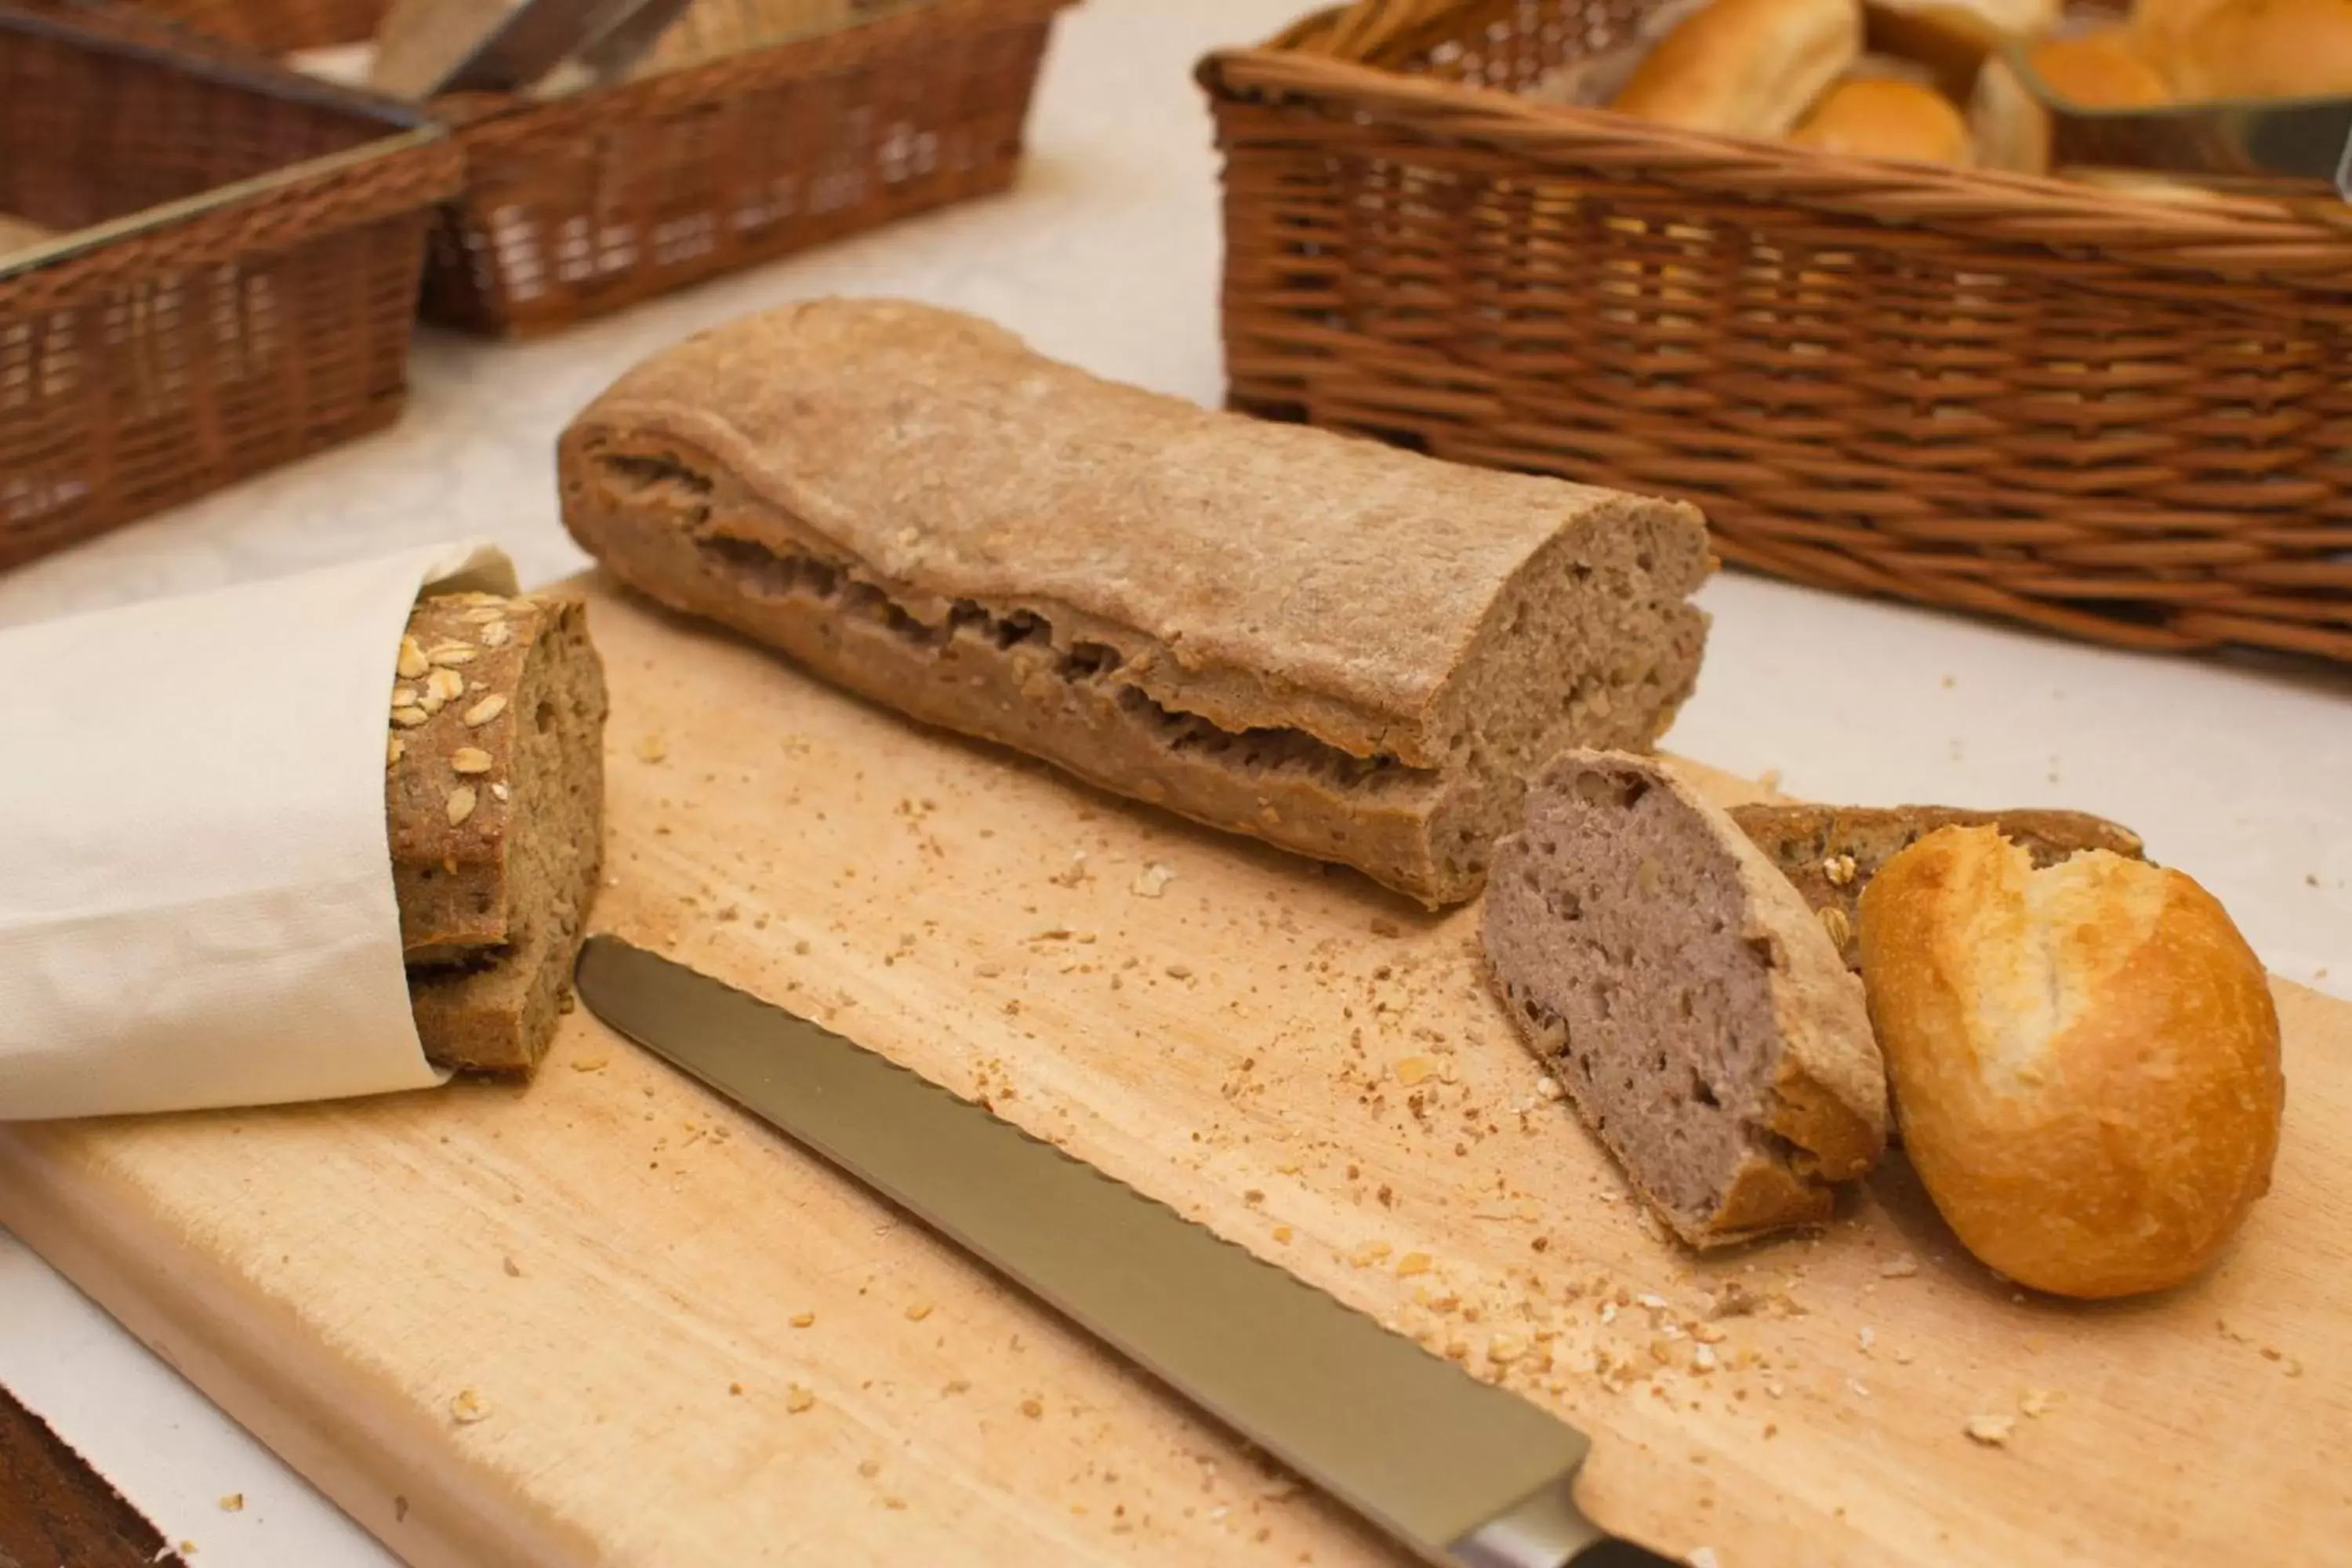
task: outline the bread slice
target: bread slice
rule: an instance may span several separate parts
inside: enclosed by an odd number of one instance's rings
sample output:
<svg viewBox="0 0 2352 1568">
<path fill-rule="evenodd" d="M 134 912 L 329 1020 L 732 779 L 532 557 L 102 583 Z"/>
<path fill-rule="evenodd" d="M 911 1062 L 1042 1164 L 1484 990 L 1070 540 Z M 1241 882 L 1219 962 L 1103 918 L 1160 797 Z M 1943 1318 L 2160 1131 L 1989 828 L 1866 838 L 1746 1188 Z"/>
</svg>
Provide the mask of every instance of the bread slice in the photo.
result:
<svg viewBox="0 0 2352 1568">
<path fill-rule="evenodd" d="M 430 597 L 413 613 L 395 673 L 385 788 L 394 884 L 414 1008 L 428 1058 L 442 1066 L 500 1071 L 527 1071 L 543 1052 L 601 867 L 603 824 L 603 729 L 607 705 L 600 662 L 585 628 L 585 605 L 575 598 L 465 595 Z"/>
<path fill-rule="evenodd" d="M 1630 755 L 1578 751 L 1545 768 L 1529 793 L 1524 828 L 1498 843 L 1482 925 L 1487 962 L 1512 1020 L 1648 1203 L 1685 1242 L 1706 1247 L 1830 1216 L 1833 1184 L 1871 1168 L 1885 1147 L 1888 1106 L 1882 1061 L 1869 1028 L 1862 988 L 1802 900 L 1734 822 L 1658 762 Z"/>
<path fill-rule="evenodd" d="M 1693 687 L 1706 618 L 1688 600 L 1710 567 L 1702 518 L 1687 505 L 1450 464 L 1315 429 L 1258 422 L 1098 379 L 1041 356 L 990 323 L 919 304 L 832 300 L 787 307 L 701 334 L 635 368 L 574 420 L 559 448 L 564 518 L 574 537 L 619 578 L 669 606 L 714 618 L 785 652 L 825 678 L 930 723 L 1016 746 L 1110 790 L 1366 873 L 1433 907 L 1475 895 L 1494 838 L 1516 822 L 1528 774 L 1568 744 L 1647 748 Z"/>
<path fill-rule="evenodd" d="M 1817 915 L 1851 969 L 1860 970 L 1859 905 L 1863 890 L 1886 862 L 1920 839 L 1945 826 L 1991 826 L 2029 851 L 2035 866 L 2049 866 L 2084 850 L 2102 850 L 2136 860 L 2143 857 L 2142 840 L 2128 828 L 2089 814 L 2059 810 L 1976 811 L 1930 805 L 1876 808 L 1805 805 L 1749 805 L 1731 808 L 1730 817 L 1780 870 Z"/>
</svg>

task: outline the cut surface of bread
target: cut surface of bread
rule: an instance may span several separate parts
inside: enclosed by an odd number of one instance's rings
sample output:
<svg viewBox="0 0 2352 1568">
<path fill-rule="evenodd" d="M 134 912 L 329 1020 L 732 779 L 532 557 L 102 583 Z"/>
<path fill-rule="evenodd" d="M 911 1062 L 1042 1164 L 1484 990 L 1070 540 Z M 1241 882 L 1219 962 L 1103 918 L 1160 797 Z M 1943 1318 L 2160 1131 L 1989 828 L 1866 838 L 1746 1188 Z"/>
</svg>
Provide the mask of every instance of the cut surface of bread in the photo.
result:
<svg viewBox="0 0 2352 1568">
<path fill-rule="evenodd" d="M 1531 787 L 1523 829 L 1498 843 L 1482 926 L 1487 963 L 1514 1024 L 1648 1203 L 1685 1241 L 1705 1247 L 1831 1216 L 1833 1184 L 1868 1170 L 1885 1147 L 1887 1105 L 1883 1067 L 1868 1026 L 1862 989 L 1800 897 L 1726 814 L 1652 759 L 1586 751 L 1559 757 Z"/>
<path fill-rule="evenodd" d="M 428 1058 L 442 1066 L 499 1071 L 528 1071 L 544 1048 L 601 867 L 603 827 L 603 728 L 607 706 L 601 665 L 586 630 L 584 605 L 574 598 L 467 595 L 430 597 L 413 614 L 396 676 L 386 778 L 388 832 L 413 1006 Z"/>
<path fill-rule="evenodd" d="M 635 369 L 572 423 L 560 447 L 565 523 L 618 578 L 665 604 L 742 630 L 841 685 L 929 722 L 1019 747 L 1112 791 L 1365 872 L 1433 906 L 1475 894 L 1493 838 L 1514 822 L 1528 774 L 1565 744 L 1649 747 L 1694 685 L 1706 620 L 1687 601 L 1711 565 L 1698 513 L 1679 504 L 1436 461 L 1328 432 L 1251 420 L 1105 381 L 1038 355 L 1001 328 L 951 311 L 898 302 L 823 300 L 764 313 L 694 338 Z"/>
<path fill-rule="evenodd" d="M 1889 859 L 1942 826 L 1991 826 L 2029 851 L 2034 866 L 2048 866 L 2082 851 L 2098 849 L 2136 859 L 2144 854 L 2139 836 L 2120 825 L 2089 814 L 2059 810 L 1974 811 L 1929 805 L 1885 808 L 1759 804 L 1732 807 L 1729 816 L 1782 873 L 1817 915 L 1850 967 L 1859 970 L 1858 906 L 1864 889 Z"/>
</svg>

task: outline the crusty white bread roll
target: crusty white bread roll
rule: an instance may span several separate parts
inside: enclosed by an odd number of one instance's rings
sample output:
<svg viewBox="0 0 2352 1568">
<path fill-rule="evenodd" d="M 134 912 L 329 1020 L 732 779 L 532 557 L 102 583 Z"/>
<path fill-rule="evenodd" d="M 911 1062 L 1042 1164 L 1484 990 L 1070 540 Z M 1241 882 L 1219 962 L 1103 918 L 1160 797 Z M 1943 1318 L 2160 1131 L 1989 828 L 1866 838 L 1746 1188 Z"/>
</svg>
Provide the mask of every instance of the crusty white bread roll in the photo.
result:
<svg viewBox="0 0 2352 1568">
<path fill-rule="evenodd" d="M 1675 27 L 1642 62 L 1610 107 L 1643 119 L 1695 130 L 1762 136 L 1783 135 L 1856 58 L 1861 47 L 1861 14 L 1857 0 L 1717 0 Z"/>
<path fill-rule="evenodd" d="M 2158 62 L 2181 100 L 2293 98 L 2352 92 L 2352 0 L 2229 0 L 2197 17 Z"/>
<path fill-rule="evenodd" d="M 2168 102 L 2170 96 L 2166 81 L 2146 53 L 2137 35 L 2118 24 L 2064 38 L 2045 39 L 2024 52 L 2027 65 L 2047 88 L 2074 103 L 2091 108 L 2142 107 Z M 2049 111 L 2022 80 L 2006 52 L 1987 58 L 1969 100 L 1969 121 L 1980 162 L 1989 167 L 2021 173 L 2049 173 L 2053 150 Z"/>
<path fill-rule="evenodd" d="M 2009 44 L 2040 38 L 2055 27 L 2063 10 L 2063 0 L 1864 0 L 1867 41 L 1872 49 L 1920 61 L 1935 68 L 1939 84 L 1957 98 L 1967 96 L 1980 64 Z"/>
<path fill-rule="evenodd" d="M 2188 1279 L 2210 1263 L 2269 1184 L 2284 1101 L 2278 1022 L 2263 969 L 2219 903 L 2187 875 L 2096 850 L 2035 870 L 2028 852 L 1988 827 L 1950 827 L 1926 837 L 1882 868 L 1860 900 L 1863 972 L 1874 1028 L 1885 1057 L 1905 1144 L 1929 1195 L 1969 1250 L 2017 1282 L 2061 1295 L 2099 1299 L 2161 1289 Z"/>
<path fill-rule="evenodd" d="M 1975 162 L 1974 147 L 1968 124 L 1951 102 L 1934 88 L 1906 80 L 1849 77 L 1824 95 L 1789 135 L 1790 142 L 1838 153 L 1901 159 L 1967 167 Z"/>
</svg>

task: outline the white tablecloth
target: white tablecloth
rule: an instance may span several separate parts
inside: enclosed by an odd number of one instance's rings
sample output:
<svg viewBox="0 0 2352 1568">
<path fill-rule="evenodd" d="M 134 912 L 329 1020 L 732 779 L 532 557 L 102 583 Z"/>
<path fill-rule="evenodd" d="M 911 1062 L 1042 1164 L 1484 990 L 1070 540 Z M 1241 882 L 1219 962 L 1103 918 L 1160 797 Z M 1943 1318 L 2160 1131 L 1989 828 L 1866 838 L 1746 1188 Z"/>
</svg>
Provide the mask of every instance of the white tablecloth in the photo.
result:
<svg viewBox="0 0 2352 1568">
<path fill-rule="evenodd" d="M 1032 159 L 1018 192 L 778 264 L 525 347 L 487 345 L 429 333 L 418 345 L 412 410 L 397 428 L 0 578 L 0 624 L 298 569 L 437 539 L 482 535 L 508 548 L 527 582 L 565 575 L 584 563 L 558 525 L 550 454 L 564 420 L 630 362 L 691 331 L 774 302 L 825 292 L 900 293 L 994 316 L 1049 352 L 1105 374 L 1209 402 L 1219 398 L 1217 188 L 1209 121 L 1189 68 L 1205 47 L 1264 37 L 1307 0 L 1091 0 L 1064 16 L 1032 123 Z M 2226 902 L 2273 970 L 2352 997 L 2352 679 L 2111 653 L 1958 618 L 1726 574 L 1705 592 L 1717 623 L 1699 693 L 1670 737 L 1674 748 L 1736 771 L 1778 770 L 1791 791 L 1843 801 L 2073 805 L 2113 816 L 2144 833 L 2156 858 L 2197 875 Z M 383 1564 L 389 1557 L 21 1247 L 0 1233 L 0 1379 L 47 1416 L 175 1542 L 194 1542 L 202 1566 Z"/>
</svg>

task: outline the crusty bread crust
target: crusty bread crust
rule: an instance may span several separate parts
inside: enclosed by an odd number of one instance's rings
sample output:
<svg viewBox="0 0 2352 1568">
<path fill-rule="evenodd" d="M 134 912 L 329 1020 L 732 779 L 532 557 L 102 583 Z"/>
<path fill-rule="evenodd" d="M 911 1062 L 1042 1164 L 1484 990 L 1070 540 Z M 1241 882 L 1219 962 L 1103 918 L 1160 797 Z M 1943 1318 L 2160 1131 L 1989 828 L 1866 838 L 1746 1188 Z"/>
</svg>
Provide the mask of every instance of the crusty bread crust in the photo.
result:
<svg viewBox="0 0 2352 1568">
<path fill-rule="evenodd" d="M 1863 0 L 1867 41 L 1872 48 L 1920 61 L 1934 69 L 1939 85 L 1956 99 L 1964 99 L 1972 89 L 1979 67 L 1990 65 L 2006 45 L 2043 37 L 2057 23 L 2063 10 L 2063 0 Z"/>
<path fill-rule="evenodd" d="M 1965 167 L 1974 164 L 1975 153 L 1968 126 L 1949 100 L 1930 86 L 1895 78 L 1849 75 L 1815 102 L 1787 138 L 1791 143 L 1843 155 L 1884 157 Z"/>
<path fill-rule="evenodd" d="M 948 310 L 891 302 L 816 301 L 748 319 L 670 349 L 627 374 L 573 423 L 560 447 L 565 520 L 575 537 L 621 579 L 669 605 L 734 626 L 845 686 L 933 723 L 1021 747 L 1109 789 L 1319 858 L 1346 862 L 1432 905 L 1471 897 L 1536 764 L 1566 743 L 1648 747 L 1693 686 L 1705 620 L 1686 601 L 1709 568 L 1702 521 L 1687 506 L 1442 463 L 1325 432 L 1252 421 L 1103 381 L 1037 355 L 1001 329 Z"/>
<path fill-rule="evenodd" d="M 2022 1284 L 2060 1294 L 2097 1299 L 2165 1288 L 2206 1268 L 2269 1183 L 2284 1099 L 2278 1021 L 2263 967 L 2218 902 L 2186 875 L 2095 850 L 2042 869 L 1990 827 L 1949 827 L 1928 837 L 1885 866 L 1862 896 L 1862 942 L 1869 1001 L 1895 1084 L 1906 1149 L 1937 1207 L 1974 1255 Z"/>
<path fill-rule="evenodd" d="M 2102 849 L 2135 859 L 2142 857 L 2142 841 L 2129 828 L 2087 813 L 2041 809 L 1979 811 L 1934 805 L 1911 805 L 1882 808 L 1775 803 L 1734 805 L 1729 815 L 1812 908 L 1853 969 L 1860 970 L 1857 905 L 1864 889 L 1887 861 L 1928 834 L 1947 826 L 1991 826 L 2029 850 L 2037 865 L 2047 865 L 2085 849 Z"/>
<path fill-rule="evenodd" d="M 1717 0 L 1675 26 L 1645 58 L 1610 106 L 1618 111 L 1686 129 L 1761 136 L 1785 134 L 1859 56 L 1864 35 L 1858 0 Z"/>
<path fill-rule="evenodd" d="M 427 1058 L 442 1067 L 503 1072 L 529 1071 L 546 1047 L 601 868 L 604 684 L 577 597 L 465 594 L 430 597 L 413 611 L 395 674 L 385 778 L 387 828 L 412 1007 Z"/>
</svg>

